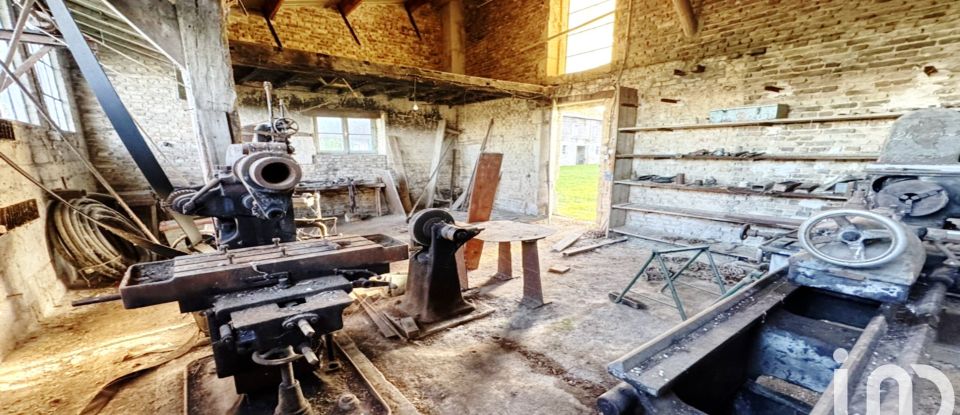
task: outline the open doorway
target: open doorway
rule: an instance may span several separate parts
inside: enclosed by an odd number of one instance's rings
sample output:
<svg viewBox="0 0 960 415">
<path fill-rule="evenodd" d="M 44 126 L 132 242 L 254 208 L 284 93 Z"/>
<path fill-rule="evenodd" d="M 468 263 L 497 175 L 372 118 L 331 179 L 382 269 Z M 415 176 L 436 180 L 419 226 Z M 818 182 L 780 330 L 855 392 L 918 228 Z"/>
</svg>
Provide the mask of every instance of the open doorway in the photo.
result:
<svg viewBox="0 0 960 415">
<path fill-rule="evenodd" d="M 554 215 L 587 222 L 596 222 L 597 207 L 601 169 L 601 148 L 604 132 L 603 124 L 605 107 L 601 102 L 588 103 L 559 106 L 556 121 L 558 131 L 555 137 L 557 151 L 556 155 L 557 177 L 553 187 L 555 207 L 552 211 Z"/>
</svg>

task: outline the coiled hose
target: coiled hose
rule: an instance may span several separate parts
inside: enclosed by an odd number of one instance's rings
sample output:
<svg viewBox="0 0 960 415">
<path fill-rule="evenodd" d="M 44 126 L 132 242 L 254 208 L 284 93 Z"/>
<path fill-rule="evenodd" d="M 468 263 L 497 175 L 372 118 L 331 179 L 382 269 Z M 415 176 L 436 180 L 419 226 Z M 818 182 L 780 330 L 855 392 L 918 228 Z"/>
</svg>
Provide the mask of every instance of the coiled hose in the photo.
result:
<svg viewBox="0 0 960 415">
<path fill-rule="evenodd" d="M 126 241 L 99 227 L 92 221 L 59 201 L 55 201 L 50 207 L 47 226 L 48 237 L 56 252 L 70 263 L 78 272 L 79 276 L 85 280 L 88 286 L 93 286 L 120 280 L 128 267 L 147 258 L 148 254 Z M 107 225 L 113 226 L 144 237 L 143 233 L 127 218 L 122 214 L 102 203 L 89 197 L 81 197 L 70 201 L 70 204 L 87 215 Z"/>
</svg>

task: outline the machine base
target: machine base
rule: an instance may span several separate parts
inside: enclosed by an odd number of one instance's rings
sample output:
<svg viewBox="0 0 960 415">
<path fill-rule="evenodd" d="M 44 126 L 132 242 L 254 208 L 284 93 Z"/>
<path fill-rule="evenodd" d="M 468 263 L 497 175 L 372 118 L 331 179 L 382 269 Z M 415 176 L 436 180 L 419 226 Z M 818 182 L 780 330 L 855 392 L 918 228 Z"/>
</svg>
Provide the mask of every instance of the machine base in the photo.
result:
<svg viewBox="0 0 960 415">
<path fill-rule="evenodd" d="M 320 368 L 315 370 L 302 363 L 297 368 L 297 378 L 307 399 L 316 413 L 325 414 L 418 414 L 416 409 L 359 351 L 351 341 L 341 334 L 336 336 L 339 362 L 343 363 L 340 370 L 327 372 Z M 190 363 L 186 369 L 184 393 L 184 415 L 217 415 L 227 413 L 242 415 L 272 415 L 277 402 L 276 387 L 266 388 L 264 392 L 253 394 L 236 394 L 232 378 L 218 378 L 212 356 L 206 356 Z"/>
</svg>

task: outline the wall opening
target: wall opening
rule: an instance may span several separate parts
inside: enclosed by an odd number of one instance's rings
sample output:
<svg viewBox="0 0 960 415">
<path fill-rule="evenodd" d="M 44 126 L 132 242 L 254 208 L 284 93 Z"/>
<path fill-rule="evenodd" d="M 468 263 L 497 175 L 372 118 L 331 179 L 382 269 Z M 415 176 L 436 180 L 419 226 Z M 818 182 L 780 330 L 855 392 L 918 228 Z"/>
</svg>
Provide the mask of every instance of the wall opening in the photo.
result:
<svg viewBox="0 0 960 415">
<path fill-rule="evenodd" d="M 600 103 L 587 103 L 559 107 L 555 125 L 557 132 L 555 139 L 557 173 L 552 198 L 555 202 L 555 208 L 551 210 L 553 215 L 591 223 L 596 221 L 602 158 L 601 149 L 605 132 L 604 121 L 605 106 Z"/>
</svg>

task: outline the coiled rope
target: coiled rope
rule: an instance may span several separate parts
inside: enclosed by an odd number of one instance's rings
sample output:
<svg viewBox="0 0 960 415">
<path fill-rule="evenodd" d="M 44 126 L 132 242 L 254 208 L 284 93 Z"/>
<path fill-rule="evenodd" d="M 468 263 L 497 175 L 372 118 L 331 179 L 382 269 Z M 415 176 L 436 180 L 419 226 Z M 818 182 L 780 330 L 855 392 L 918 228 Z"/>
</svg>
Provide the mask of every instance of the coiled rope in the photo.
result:
<svg viewBox="0 0 960 415">
<path fill-rule="evenodd" d="M 146 259 L 147 254 L 130 243 L 99 227 L 94 220 L 145 238 L 145 236 L 134 223 L 117 211 L 98 201 L 86 196 L 69 201 L 73 208 L 59 201 L 54 201 L 50 208 L 47 227 L 48 237 L 57 253 L 75 267 L 81 277 L 91 286 L 107 282 L 120 280 L 129 266 Z"/>
</svg>

